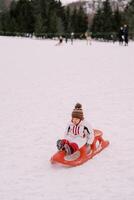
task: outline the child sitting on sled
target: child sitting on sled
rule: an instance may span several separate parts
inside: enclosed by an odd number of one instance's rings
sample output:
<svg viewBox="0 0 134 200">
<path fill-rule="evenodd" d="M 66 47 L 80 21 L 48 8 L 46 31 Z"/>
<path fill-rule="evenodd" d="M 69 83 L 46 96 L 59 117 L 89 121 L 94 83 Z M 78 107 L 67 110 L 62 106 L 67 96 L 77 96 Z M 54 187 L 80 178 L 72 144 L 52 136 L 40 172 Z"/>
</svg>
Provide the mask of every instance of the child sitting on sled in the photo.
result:
<svg viewBox="0 0 134 200">
<path fill-rule="evenodd" d="M 69 124 L 68 125 L 66 130 L 64 139 L 61 139 L 57 141 L 57 146 L 58 150 L 63 150 L 68 155 L 70 155 L 79 150 L 82 146 L 86 144 L 88 150 L 89 149 L 90 151 L 90 146 L 93 142 L 94 138 L 94 132 L 90 124 L 85 121 L 84 118 L 82 107 L 83 106 L 79 103 L 77 103 L 72 113 L 72 118 Z"/>
</svg>

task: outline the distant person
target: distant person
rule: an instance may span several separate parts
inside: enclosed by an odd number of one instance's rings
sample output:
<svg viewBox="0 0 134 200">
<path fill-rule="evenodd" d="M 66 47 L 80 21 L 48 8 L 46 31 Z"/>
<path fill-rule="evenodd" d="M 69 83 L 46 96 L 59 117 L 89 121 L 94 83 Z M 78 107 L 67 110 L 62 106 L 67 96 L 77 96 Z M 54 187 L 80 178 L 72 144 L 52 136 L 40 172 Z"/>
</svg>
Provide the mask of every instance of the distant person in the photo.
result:
<svg viewBox="0 0 134 200">
<path fill-rule="evenodd" d="M 59 42 L 55 45 L 58 46 L 56 45 L 61 45 L 63 42 L 63 37 L 61 35 L 59 38 Z"/>
<path fill-rule="evenodd" d="M 124 38 L 125 46 L 129 45 L 128 44 L 128 27 L 125 23 L 123 30 L 124 34 Z"/>
<path fill-rule="evenodd" d="M 68 40 L 68 35 L 66 33 L 65 37 L 65 41 L 67 44 Z"/>
<path fill-rule="evenodd" d="M 124 37 L 124 32 L 123 27 L 120 27 L 119 34 L 119 44 L 122 45 L 123 45 Z"/>
<path fill-rule="evenodd" d="M 115 34 L 111 34 L 111 39 L 114 44 L 116 40 Z"/>
<path fill-rule="evenodd" d="M 73 44 L 74 37 L 74 33 L 72 31 L 71 36 L 71 44 Z"/>
<path fill-rule="evenodd" d="M 86 42 L 87 40 L 87 45 L 90 44 L 91 46 L 91 34 L 88 30 L 85 34 Z"/>
<path fill-rule="evenodd" d="M 62 44 L 63 40 L 63 37 L 61 35 L 59 38 L 59 44 Z"/>
</svg>

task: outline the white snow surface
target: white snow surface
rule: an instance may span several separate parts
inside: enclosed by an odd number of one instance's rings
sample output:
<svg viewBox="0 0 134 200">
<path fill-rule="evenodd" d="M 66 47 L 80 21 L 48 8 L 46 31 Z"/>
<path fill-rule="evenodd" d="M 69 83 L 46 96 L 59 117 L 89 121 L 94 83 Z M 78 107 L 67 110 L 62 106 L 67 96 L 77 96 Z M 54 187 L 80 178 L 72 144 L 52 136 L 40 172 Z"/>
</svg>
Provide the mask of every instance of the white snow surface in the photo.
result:
<svg viewBox="0 0 134 200">
<path fill-rule="evenodd" d="M 70 43 L 59 46 L 55 46 L 56 40 L 40 40 L 23 38 L 0 37 L 0 200 L 88 200 L 134 200 L 134 59 L 133 55 L 134 49 L 134 42 L 130 42 L 128 47 L 117 44 L 93 41 L 91 45 L 86 45 L 86 41 L 76 41 L 73 46 Z M 86 120 L 90 122 L 94 128 L 104 131 L 104 138 L 110 140 L 110 146 L 91 160 L 80 166 L 71 168 L 67 168 L 60 166 L 50 164 L 50 158 L 56 151 L 56 140 L 63 137 L 67 122 L 70 120 L 72 109 L 77 102 L 82 103 Z"/>
</svg>

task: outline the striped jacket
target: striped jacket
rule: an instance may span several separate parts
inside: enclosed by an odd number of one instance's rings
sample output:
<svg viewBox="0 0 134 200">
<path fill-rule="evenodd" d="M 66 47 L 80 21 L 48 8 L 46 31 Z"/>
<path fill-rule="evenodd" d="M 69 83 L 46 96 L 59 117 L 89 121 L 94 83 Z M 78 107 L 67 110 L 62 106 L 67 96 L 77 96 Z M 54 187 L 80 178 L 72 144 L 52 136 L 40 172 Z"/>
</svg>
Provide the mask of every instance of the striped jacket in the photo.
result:
<svg viewBox="0 0 134 200">
<path fill-rule="evenodd" d="M 65 132 L 65 139 L 67 139 L 71 142 L 73 142 L 77 143 L 79 147 L 80 147 L 86 143 L 91 144 L 93 143 L 94 137 L 94 132 L 90 124 L 88 123 L 84 120 L 80 121 L 80 123 L 76 125 L 71 122 L 68 124 Z"/>
</svg>

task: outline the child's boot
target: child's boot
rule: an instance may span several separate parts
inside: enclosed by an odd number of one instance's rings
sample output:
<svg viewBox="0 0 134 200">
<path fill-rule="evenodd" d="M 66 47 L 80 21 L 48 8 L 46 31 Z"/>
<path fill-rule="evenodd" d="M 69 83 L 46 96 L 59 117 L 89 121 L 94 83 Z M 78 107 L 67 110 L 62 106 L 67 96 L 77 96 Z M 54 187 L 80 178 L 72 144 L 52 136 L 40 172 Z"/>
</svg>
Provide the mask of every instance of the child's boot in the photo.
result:
<svg viewBox="0 0 134 200">
<path fill-rule="evenodd" d="M 59 151 L 63 149 L 64 148 L 64 144 L 63 144 L 62 140 L 58 140 L 57 143 L 57 148 Z"/>
<path fill-rule="evenodd" d="M 67 155 L 71 155 L 72 153 L 70 146 L 67 144 L 65 144 L 64 147 L 65 152 Z"/>
</svg>

